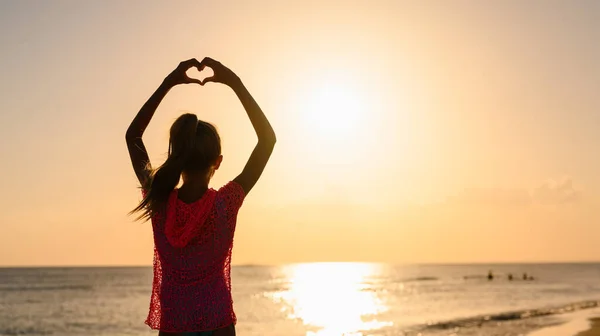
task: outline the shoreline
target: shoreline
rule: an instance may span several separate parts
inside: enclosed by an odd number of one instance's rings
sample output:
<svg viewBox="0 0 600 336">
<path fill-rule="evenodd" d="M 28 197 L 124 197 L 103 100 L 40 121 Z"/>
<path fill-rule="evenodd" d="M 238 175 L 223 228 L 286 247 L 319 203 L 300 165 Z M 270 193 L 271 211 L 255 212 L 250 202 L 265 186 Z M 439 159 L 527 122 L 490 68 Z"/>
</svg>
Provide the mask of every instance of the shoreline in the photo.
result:
<svg viewBox="0 0 600 336">
<path fill-rule="evenodd" d="M 600 309 L 596 308 L 589 311 L 582 311 L 571 313 L 561 317 L 562 321 L 561 323 L 553 326 L 548 326 L 531 332 L 526 336 L 600 336 Z"/>
<path fill-rule="evenodd" d="M 441 322 L 434 323 L 414 328 L 405 329 L 403 335 L 408 336 L 418 335 L 425 336 L 452 335 L 476 336 L 600 336 L 600 305 L 598 300 L 588 300 L 590 301 L 579 302 L 558 306 L 514 311 L 488 315 L 483 315 Z M 590 318 L 596 318 L 593 333 L 577 334 L 590 328 Z"/>
<path fill-rule="evenodd" d="M 600 317 L 594 317 L 588 319 L 590 324 L 589 329 L 580 332 L 573 336 L 600 336 Z"/>
</svg>

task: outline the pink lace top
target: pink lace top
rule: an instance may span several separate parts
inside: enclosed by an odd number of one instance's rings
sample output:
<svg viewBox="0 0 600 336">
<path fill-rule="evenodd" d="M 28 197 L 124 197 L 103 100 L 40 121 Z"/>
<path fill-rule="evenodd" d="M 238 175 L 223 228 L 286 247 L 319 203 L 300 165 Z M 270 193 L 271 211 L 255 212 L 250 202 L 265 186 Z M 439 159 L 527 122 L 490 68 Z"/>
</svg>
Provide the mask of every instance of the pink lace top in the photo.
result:
<svg viewBox="0 0 600 336">
<path fill-rule="evenodd" d="M 245 194 L 241 186 L 232 181 L 218 190 L 208 189 L 199 201 L 187 204 L 177 198 L 178 189 L 171 193 L 164 213 L 160 213 L 152 218 L 154 241 L 153 282 L 149 313 L 145 323 L 153 329 L 171 332 L 203 331 L 216 329 L 236 323 L 231 290 L 230 265 L 237 214 L 243 202 Z"/>
</svg>

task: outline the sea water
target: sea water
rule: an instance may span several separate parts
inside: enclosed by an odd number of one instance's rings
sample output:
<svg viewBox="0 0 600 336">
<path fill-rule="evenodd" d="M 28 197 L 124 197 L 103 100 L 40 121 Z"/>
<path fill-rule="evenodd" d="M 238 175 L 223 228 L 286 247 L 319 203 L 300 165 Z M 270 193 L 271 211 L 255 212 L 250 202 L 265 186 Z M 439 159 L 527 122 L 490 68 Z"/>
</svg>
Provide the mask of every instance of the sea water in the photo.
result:
<svg viewBox="0 0 600 336">
<path fill-rule="evenodd" d="M 557 322 L 564 313 L 596 307 L 600 298 L 600 264 L 415 265 L 403 266 L 361 263 L 309 263 L 277 266 L 233 266 L 232 273 L 234 305 L 238 319 L 237 330 L 239 335 L 338 336 L 398 335 L 447 333 L 466 334 L 493 334 L 481 326 L 505 324 L 502 335 L 520 334 L 526 329 L 512 328 L 510 321 L 526 321 L 529 329 Z M 53 268 L 0 268 L 0 335 L 147 335 L 156 334 L 143 323 L 148 312 L 152 275 L 151 267 L 57 267 Z M 533 276 L 535 280 L 523 280 L 523 273 Z M 490 282 L 486 276 L 491 269 L 495 276 Z M 512 282 L 507 278 L 510 273 L 514 276 Z"/>
</svg>

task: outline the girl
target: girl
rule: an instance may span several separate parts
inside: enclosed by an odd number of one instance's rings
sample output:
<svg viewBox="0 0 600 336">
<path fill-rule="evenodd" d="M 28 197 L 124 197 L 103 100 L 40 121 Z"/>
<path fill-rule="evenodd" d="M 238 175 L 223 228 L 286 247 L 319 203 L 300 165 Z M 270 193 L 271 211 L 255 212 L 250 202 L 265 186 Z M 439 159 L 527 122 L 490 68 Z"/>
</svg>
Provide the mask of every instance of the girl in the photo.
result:
<svg viewBox="0 0 600 336">
<path fill-rule="evenodd" d="M 159 330 L 159 336 L 189 335 L 216 336 L 235 335 L 236 316 L 233 309 L 230 273 L 231 254 L 237 214 L 245 197 L 258 180 L 273 150 L 276 140 L 274 132 L 262 111 L 240 80 L 231 70 L 211 58 L 204 58 L 202 62 L 192 59 L 183 62 L 170 74 L 142 107 L 127 130 L 126 137 L 130 157 L 137 177 L 142 187 L 143 201 L 132 211 L 140 214 L 139 219 L 151 219 L 154 239 L 153 285 L 149 313 L 145 323 L 153 329 Z M 222 162 L 220 139 L 215 127 L 191 114 L 184 114 L 177 119 L 170 128 L 168 158 L 158 169 L 152 170 L 142 136 L 160 102 L 171 88 L 177 85 L 193 83 L 203 85 L 209 82 L 222 83 L 232 88 L 245 109 L 258 137 L 258 142 L 242 172 L 233 180 L 217 190 L 208 187 L 209 181 Z M 206 67 L 213 69 L 214 75 L 201 81 L 187 77 L 186 71 L 195 66 L 200 72 Z M 182 176 L 184 182 L 180 188 L 176 188 Z"/>
</svg>

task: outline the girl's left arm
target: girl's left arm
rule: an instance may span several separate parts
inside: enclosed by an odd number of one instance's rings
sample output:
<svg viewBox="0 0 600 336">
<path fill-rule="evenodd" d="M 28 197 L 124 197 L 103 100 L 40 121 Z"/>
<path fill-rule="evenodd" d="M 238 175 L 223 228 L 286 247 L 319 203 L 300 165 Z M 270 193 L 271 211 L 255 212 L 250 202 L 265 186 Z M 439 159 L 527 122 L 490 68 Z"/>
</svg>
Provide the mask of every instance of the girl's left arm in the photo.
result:
<svg viewBox="0 0 600 336">
<path fill-rule="evenodd" d="M 191 83 L 202 84 L 199 80 L 190 78 L 186 75 L 186 71 L 195 66 L 199 69 L 200 63 L 195 59 L 191 59 L 186 61 L 181 62 L 175 70 L 169 74 L 158 88 L 146 102 L 139 111 L 129 126 L 126 132 L 126 141 L 131 161 L 136 175 L 142 187 L 145 187 L 150 175 L 151 167 L 148 154 L 142 139 L 143 134 L 150 122 L 159 104 L 174 85 Z"/>
<path fill-rule="evenodd" d="M 152 168 L 149 161 L 149 157 L 142 138 L 143 134 L 154 114 L 159 104 L 172 87 L 163 82 L 154 93 L 141 108 L 138 113 L 129 126 L 126 133 L 126 140 L 130 158 L 136 175 L 143 188 L 145 186 L 150 174 Z"/>
</svg>

